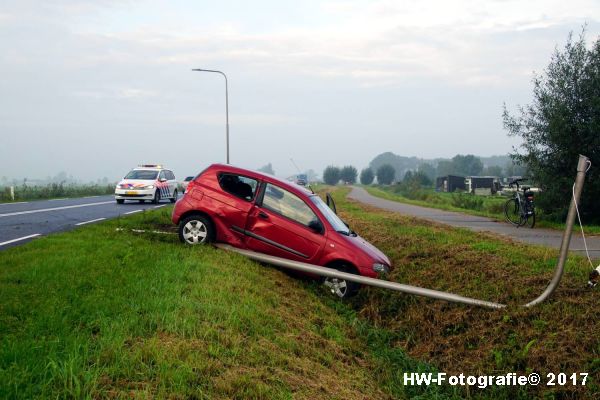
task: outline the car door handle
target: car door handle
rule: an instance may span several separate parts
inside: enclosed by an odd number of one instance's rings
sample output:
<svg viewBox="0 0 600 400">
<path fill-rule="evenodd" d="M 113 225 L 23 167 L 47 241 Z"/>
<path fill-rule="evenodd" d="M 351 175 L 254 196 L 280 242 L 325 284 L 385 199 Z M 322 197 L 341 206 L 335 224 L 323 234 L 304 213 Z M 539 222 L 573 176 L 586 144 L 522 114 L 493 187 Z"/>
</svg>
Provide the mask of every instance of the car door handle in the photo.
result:
<svg viewBox="0 0 600 400">
<path fill-rule="evenodd" d="M 258 217 L 263 219 L 267 219 L 269 218 L 268 214 L 265 213 L 261 211 L 258 213 Z"/>
</svg>

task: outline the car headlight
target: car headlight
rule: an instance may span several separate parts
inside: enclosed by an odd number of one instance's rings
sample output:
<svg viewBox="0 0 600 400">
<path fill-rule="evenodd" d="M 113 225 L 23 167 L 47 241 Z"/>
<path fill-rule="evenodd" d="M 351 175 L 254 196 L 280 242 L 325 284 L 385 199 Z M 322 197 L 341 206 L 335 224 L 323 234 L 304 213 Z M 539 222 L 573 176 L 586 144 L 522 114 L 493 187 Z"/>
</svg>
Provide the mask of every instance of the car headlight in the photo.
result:
<svg viewBox="0 0 600 400">
<path fill-rule="evenodd" d="M 142 189 L 154 189 L 154 186 L 153 185 L 150 185 L 142 187 Z"/>
<path fill-rule="evenodd" d="M 389 273 L 389 267 L 386 265 L 382 263 L 374 263 L 372 266 L 373 271 L 379 273 Z"/>
</svg>

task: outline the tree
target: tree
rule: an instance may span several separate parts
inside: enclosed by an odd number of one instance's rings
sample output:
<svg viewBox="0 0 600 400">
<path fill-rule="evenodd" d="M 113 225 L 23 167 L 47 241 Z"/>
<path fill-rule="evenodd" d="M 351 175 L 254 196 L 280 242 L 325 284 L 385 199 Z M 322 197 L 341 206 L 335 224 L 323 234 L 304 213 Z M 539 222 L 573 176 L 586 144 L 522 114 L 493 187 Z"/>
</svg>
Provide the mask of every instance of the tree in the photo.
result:
<svg viewBox="0 0 600 400">
<path fill-rule="evenodd" d="M 350 184 L 354 184 L 356 182 L 357 174 L 357 170 L 355 167 L 351 166 L 348 165 L 343 167 L 340 172 L 340 179 L 345 182 Z"/>
<path fill-rule="evenodd" d="M 360 174 L 360 180 L 361 184 L 365 185 L 369 185 L 373 182 L 374 178 L 374 174 L 372 169 L 370 167 L 366 167 L 368 168 L 363 169 Z"/>
<path fill-rule="evenodd" d="M 476 176 L 480 174 L 483 169 L 483 164 L 479 158 L 473 155 L 457 155 L 451 159 L 454 166 L 456 173 L 460 175 L 471 176 Z"/>
<path fill-rule="evenodd" d="M 382 184 L 387 185 L 392 183 L 394 179 L 395 175 L 395 170 L 393 166 L 389 164 L 382 164 L 377 170 L 377 174 L 376 172 L 378 184 Z"/>
<path fill-rule="evenodd" d="M 575 41 L 571 32 L 563 49 L 556 49 L 544 71 L 534 76 L 533 85 L 533 103 L 519 107 L 516 115 L 510 114 L 505 105 L 503 115 L 504 126 L 510 136 L 516 136 L 522 139 L 521 147 L 514 149 L 513 159 L 519 163 L 528 167 L 530 176 L 543 190 L 543 194 L 536 200 L 543 210 L 558 217 L 564 218 L 572 193 L 572 185 L 575 177 L 578 155 L 582 153 L 589 157 L 594 167 L 588 173 L 580 206 L 583 216 L 591 222 L 600 222 L 600 155 L 600 72 L 600 38 L 588 49 L 585 39 L 585 29 Z"/>
<path fill-rule="evenodd" d="M 486 167 L 482 172 L 482 175 L 489 176 L 497 176 L 499 177 L 503 175 L 503 171 L 502 167 L 498 166 L 488 166 L 490 167 Z"/>
<path fill-rule="evenodd" d="M 272 165 L 271 163 L 267 163 L 269 164 L 265 165 L 258 169 L 258 171 L 268 174 L 275 175 L 275 173 L 272 167 Z"/>
<path fill-rule="evenodd" d="M 424 174 L 432 181 L 436 178 L 436 170 L 431 163 L 423 163 L 418 166 L 418 167 L 417 171 Z"/>
<path fill-rule="evenodd" d="M 339 168 L 334 166 L 327 166 L 323 173 L 323 179 L 326 184 L 331 185 L 335 185 L 339 182 L 340 178 L 340 174 L 341 172 Z"/>
</svg>

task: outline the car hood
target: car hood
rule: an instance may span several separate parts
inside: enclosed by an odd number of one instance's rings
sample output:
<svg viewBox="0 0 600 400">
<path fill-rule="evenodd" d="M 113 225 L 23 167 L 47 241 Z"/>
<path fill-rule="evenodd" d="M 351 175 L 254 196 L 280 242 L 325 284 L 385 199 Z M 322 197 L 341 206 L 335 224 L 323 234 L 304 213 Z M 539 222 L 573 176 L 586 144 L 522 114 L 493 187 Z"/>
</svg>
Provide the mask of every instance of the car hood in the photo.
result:
<svg viewBox="0 0 600 400">
<path fill-rule="evenodd" d="M 124 185 L 130 187 L 140 187 L 155 184 L 156 182 L 155 180 L 151 180 L 131 179 L 124 179 L 119 182 L 119 185 Z"/>
<path fill-rule="evenodd" d="M 391 262 L 387 256 L 377 248 L 360 236 L 356 234 L 356 236 L 347 236 L 342 234 L 338 234 L 342 237 L 342 239 L 348 242 L 352 245 L 358 247 L 366 253 L 376 262 L 380 262 L 389 266 L 391 266 Z"/>
</svg>

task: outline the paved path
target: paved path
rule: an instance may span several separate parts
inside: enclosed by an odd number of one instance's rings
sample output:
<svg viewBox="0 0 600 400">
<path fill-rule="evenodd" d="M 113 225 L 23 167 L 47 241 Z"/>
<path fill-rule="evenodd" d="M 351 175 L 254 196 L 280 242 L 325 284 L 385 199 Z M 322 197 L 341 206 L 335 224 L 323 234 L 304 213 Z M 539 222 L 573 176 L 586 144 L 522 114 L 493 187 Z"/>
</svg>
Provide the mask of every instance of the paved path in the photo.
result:
<svg viewBox="0 0 600 400">
<path fill-rule="evenodd" d="M 466 228 L 476 231 L 490 232 L 512 238 L 516 240 L 532 244 L 543 245 L 559 249 L 562 237 L 562 231 L 536 228 L 532 229 L 526 228 L 517 228 L 507 223 L 495 221 L 489 218 L 412 205 L 383 199 L 371 195 L 365 189 L 353 186 L 348 198 L 383 209 L 396 212 L 453 226 Z M 584 244 L 577 223 L 570 244 L 570 250 L 585 256 Z M 600 236 L 586 236 L 590 256 L 595 259 L 600 259 Z"/>
<path fill-rule="evenodd" d="M 25 243 L 38 237 L 52 233 L 73 229 L 78 226 L 95 223 L 107 219 L 136 213 L 146 209 L 164 207 L 171 204 L 168 199 L 162 200 L 159 205 L 147 203 L 141 204 L 137 201 L 127 201 L 123 204 L 116 204 L 113 194 L 104 196 L 94 196 L 79 198 L 70 198 L 14 203 L 0 203 L 0 250 Z"/>
</svg>

